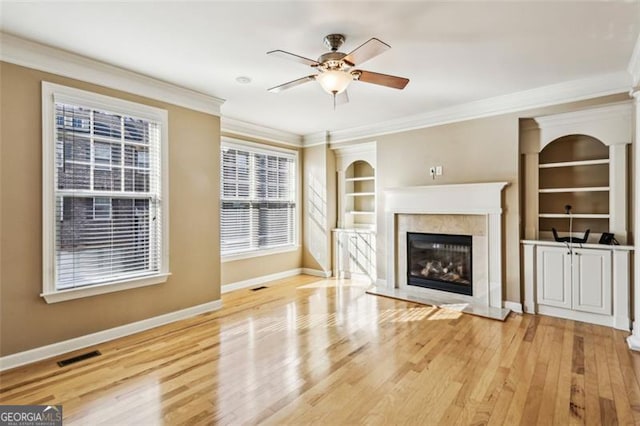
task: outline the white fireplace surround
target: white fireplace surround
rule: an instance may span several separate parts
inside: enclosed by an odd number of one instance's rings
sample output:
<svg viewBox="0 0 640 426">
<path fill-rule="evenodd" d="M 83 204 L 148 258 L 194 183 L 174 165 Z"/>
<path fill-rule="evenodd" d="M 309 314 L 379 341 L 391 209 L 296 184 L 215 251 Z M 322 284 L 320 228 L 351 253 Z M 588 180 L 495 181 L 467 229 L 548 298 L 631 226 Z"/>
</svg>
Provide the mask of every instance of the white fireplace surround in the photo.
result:
<svg viewBox="0 0 640 426">
<path fill-rule="evenodd" d="M 396 216 L 402 214 L 457 215 L 481 215 L 486 217 L 487 265 L 487 279 L 484 284 L 488 287 L 481 292 L 481 299 L 476 298 L 470 299 L 472 303 L 482 305 L 487 308 L 502 308 L 502 238 L 501 234 L 502 190 L 507 186 L 508 182 L 481 183 L 440 185 L 393 188 L 384 191 L 385 216 L 387 235 L 386 239 L 387 249 L 387 274 L 386 287 L 391 290 L 399 288 L 399 284 L 396 279 L 398 271 L 397 253 Z M 451 294 L 452 301 L 470 297 Z M 433 294 L 446 295 L 450 293 L 424 289 Z M 420 293 L 423 289 L 416 289 Z"/>
</svg>

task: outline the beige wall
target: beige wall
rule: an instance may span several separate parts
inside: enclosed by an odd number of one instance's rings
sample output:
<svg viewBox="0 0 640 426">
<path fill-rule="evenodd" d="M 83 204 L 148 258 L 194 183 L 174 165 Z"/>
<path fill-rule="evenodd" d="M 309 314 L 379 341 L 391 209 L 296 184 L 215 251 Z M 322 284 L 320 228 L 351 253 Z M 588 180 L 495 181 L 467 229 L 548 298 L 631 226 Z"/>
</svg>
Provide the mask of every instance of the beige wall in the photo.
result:
<svg viewBox="0 0 640 426">
<path fill-rule="evenodd" d="M 300 258 L 301 248 L 294 251 L 231 261 L 223 261 L 222 266 L 221 279 L 222 285 L 228 285 L 264 276 L 288 271 L 299 268 L 301 262 Z"/>
<path fill-rule="evenodd" d="M 0 179 L 1 184 L 0 251 L 0 355 L 6 355 L 80 336 L 220 299 L 219 222 L 219 198 L 211 194 L 219 194 L 219 150 L 220 122 L 219 117 L 82 82 L 5 63 L 0 63 L 1 88 Z M 166 109 L 169 115 L 170 270 L 172 274 L 166 283 L 103 295 L 51 304 L 47 304 L 39 295 L 42 290 L 42 212 L 41 84 L 42 80 L 74 87 Z"/>
<path fill-rule="evenodd" d="M 226 261 L 222 262 L 221 277 L 222 285 L 227 285 L 243 281 L 300 268 L 302 255 L 302 246 L 297 249 L 288 252 L 231 261 Z M 290 149 L 298 152 L 298 176 L 302 176 L 302 160 L 301 149 L 260 139 L 235 134 L 228 132 L 222 132 L 222 136 L 275 147 Z M 301 229 L 302 220 L 302 208 L 298 208 L 298 225 Z M 298 194 L 301 194 L 302 183 L 302 179 L 298 179 Z M 302 230 L 300 230 L 298 238 L 301 245 L 303 236 Z M 302 196 L 298 198 L 302 201 Z"/>
</svg>

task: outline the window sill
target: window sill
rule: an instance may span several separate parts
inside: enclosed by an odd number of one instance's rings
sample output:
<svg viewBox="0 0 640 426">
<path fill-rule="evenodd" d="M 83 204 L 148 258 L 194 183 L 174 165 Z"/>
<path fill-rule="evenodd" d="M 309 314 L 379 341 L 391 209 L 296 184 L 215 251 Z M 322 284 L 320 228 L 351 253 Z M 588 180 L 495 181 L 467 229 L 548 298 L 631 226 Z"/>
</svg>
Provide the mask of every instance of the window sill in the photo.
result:
<svg viewBox="0 0 640 426">
<path fill-rule="evenodd" d="M 43 297 L 48 304 L 61 302 L 75 299 L 88 297 L 151 285 L 160 284 L 166 282 L 171 273 L 163 273 L 153 275 L 130 279 L 123 281 L 102 284 L 64 290 L 47 293 L 43 293 L 39 296 Z"/>
<path fill-rule="evenodd" d="M 271 249 L 242 252 L 235 254 L 226 255 L 221 257 L 221 262 L 224 263 L 231 262 L 239 260 L 249 259 L 259 257 L 292 252 L 299 250 L 301 246 L 299 245 L 280 247 Z"/>
</svg>

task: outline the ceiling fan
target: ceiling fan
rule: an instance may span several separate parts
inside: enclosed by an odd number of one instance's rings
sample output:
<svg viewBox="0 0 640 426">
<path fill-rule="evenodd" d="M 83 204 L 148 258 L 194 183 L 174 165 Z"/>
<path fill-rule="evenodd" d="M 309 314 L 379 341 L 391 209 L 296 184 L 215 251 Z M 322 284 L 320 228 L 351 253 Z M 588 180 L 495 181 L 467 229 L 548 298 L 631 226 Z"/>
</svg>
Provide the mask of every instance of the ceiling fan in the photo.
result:
<svg viewBox="0 0 640 426">
<path fill-rule="evenodd" d="M 349 101 L 346 90 L 351 81 L 360 81 L 403 90 L 408 83 L 410 79 L 353 68 L 389 49 L 389 45 L 376 38 L 372 38 L 347 54 L 337 51 L 346 40 L 343 34 L 329 34 L 324 39 L 324 44 L 332 50 L 323 54 L 316 60 L 311 59 L 281 50 L 275 50 L 267 52 L 268 55 L 289 59 L 315 68 L 319 72 L 267 89 L 271 92 L 279 92 L 313 80 L 318 81 L 326 92 L 333 95 L 334 105 L 343 104 Z"/>
</svg>

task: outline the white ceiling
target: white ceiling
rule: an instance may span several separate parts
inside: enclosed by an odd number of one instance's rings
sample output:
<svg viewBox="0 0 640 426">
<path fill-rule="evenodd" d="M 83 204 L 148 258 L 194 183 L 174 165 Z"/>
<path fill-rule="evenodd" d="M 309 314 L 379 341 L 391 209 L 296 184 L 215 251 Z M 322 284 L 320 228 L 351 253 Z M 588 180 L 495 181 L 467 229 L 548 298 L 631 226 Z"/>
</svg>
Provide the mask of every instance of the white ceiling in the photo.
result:
<svg viewBox="0 0 640 426">
<path fill-rule="evenodd" d="M 346 129 L 428 112 L 473 101 L 562 82 L 626 70 L 640 29 L 640 1 L 598 2 L 481 2 L 383 2 L 359 1 L 347 2 L 277 1 L 141 2 L 13 2 L 1 1 L 1 31 L 70 51 L 224 99 L 222 115 L 298 134 Z M 346 53 L 374 36 L 393 46 L 389 50 L 358 68 L 410 78 L 410 84 L 402 91 L 354 81 L 349 88 L 350 103 L 333 110 L 331 98 L 314 81 L 278 94 L 266 92 L 269 87 L 314 73 L 308 66 L 265 55 L 268 50 L 281 49 L 314 59 L 327 50 L 321 42 L 328 33 L 343 33 L 347 38 L 342 50 Z M 237 76 L 249 76 L 253 81 L 247 85 L 237 84 Z"/>
</svg>

